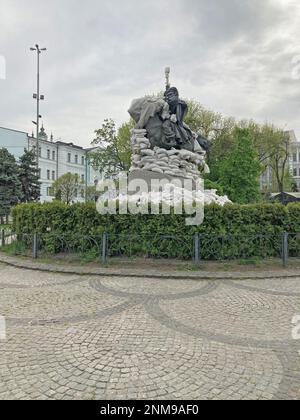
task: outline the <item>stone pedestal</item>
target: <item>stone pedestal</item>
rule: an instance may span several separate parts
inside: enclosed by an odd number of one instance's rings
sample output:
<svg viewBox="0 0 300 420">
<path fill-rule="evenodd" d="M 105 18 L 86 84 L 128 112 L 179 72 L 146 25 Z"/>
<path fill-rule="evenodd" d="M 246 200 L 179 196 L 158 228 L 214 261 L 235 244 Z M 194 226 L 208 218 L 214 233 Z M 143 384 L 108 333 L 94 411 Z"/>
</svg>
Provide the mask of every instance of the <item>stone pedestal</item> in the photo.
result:
<svg viewBox="0 0 300 420">
<path fill-rule="evenodd" d="M 186 200 L 191 202 L 203 200 L 207 204 L 215 203 L 223 206 L 224 205 L 231 202 L 226 196 L 222 197 L 218 196 L 216 191 L 212 190 L 204 191 L 203 180 L 203 174 L 209 173 L 209 169 L 205 162 L 205 152 L 200 149 L 197 153 L 184 150 L 179 150 L 175 149 L 167 150 L 156 147 L 152 149 L 149 139 L 147 137 L 147 131 L 143 129 L 134 129 L 132 132 L 131 144 L 132 148 L 132 164 L 128 178 L 128 182 L 136 181 L 137 190 L 127 193 L 133 199 L 139 195 L 139 183 L 144 181 L 144 185 L 147 185 L 147 192 L 142 191 L 141 198 L 150 193 L 150 198 L 155 200 L 164 199 L 168 200 L 176 197 L 179 199 L 184 195 Z M 164 188 L 164 185 L 169 184 L 162 199 L 159 192 L 152 191 L 153 181 L 156 181 L 156 188 Z M 170 193 L 170 185 L 174 186 L 174 191 Z"/>
<path fill-rule="evenodd" d="M 175 185 L 184 189 L 186 185 L 191 185 L 191 189 L 196 192 L 197 183 L 192 179 L 169 175 L 165 173 L 154 172 L 140 169 L 136 169 L 131 171 L 128 176 L 128 182 L 140 180 L 145 181 L 147 184 L 149 193 L 151 190 L 151 185 L 152 181 L 165 181 L 170 184 L 177 184 Z M 131 196 L 134 193 L 130 193 Z"/>
</svg>

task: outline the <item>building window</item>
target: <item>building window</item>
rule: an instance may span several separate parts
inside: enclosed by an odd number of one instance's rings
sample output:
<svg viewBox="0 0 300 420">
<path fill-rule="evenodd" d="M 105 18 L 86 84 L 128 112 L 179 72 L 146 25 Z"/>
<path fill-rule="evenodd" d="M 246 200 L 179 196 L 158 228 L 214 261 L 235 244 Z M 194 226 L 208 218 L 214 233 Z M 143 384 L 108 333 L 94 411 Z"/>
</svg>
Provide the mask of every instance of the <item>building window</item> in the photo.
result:
<svg viewBox="0 0 300 420">
<path fill-rule="evenodd" d="M 83 155 L 82 158 L 82 165 L 85 165 L 85 159 Z"/>
<path fill-rule="evenodd" d="M 42 157 L 42 154 L 41 147 L 39 147 L 39 157 Z"/>
<path fill-rule="evenodd" d="M 39 177 L 41 180 L 41 169 L 39 169 L 38 172 Z"/>
<path fill-rule="evenodd" d="M 55 171 L 52 171 L 52 180 L 55 181 Z"/>
<path fill-rule="evenodd" d="M 78 164 L 78 155 L 75 155 L 75 164 Z"/>
<path fill-rule="evenodd" d="M 83 184 L 85 180 L 85 176 L 83 175 L 81 175 L 81 180 Z"/>
<path fill-rule="evenodd" d="M 68 163 L 72 162 L 71 161 L 71 153 L 68 153 Z"/>
<path fill-rule="evenodd" d="M 293 171 L 293 176 L 296 177 L 297 175 L 297 170 L 295 167 Z"/>
<path fill-rule="evenodd" d="M 47 179 L 50 180 L 50 170 L 47 170 Z"/>
<path fill-rule="evenodd" d="M 51 160 L 50 159 L 50 151 L 48 148 L 47 153 L 47 159 Z"/>
<path fill-rule="evenodd" d="M 52 154 L 52 160 L 55 160 L 56 156 L 55 151 L 53 151 Z"/>
</svg>

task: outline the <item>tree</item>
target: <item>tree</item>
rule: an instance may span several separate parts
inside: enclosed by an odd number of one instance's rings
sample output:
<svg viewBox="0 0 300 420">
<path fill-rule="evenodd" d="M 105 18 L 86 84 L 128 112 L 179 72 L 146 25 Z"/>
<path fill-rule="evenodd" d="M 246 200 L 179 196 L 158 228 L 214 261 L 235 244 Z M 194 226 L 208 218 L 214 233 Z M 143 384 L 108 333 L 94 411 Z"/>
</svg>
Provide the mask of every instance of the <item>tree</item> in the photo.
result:
<svg viewBox="0 0 300 420">
<path fill-rule="evenodd" d="M 284 192 L 286 186 L 290 186 L 287 188 L 291 188 L 291 179 L 289 166 L 289 162 L 291 151 L 291 140 L 289 134 L 282 131 L 278 132 L 277 140 L 271 146 L 272 151 L 270 161 L 269 159 L 269 164 L 273 171 L 275 177 L 279 192 Z"/>
<path fill-rule="evenodd" d="M 2 148 L 0 151 L 0 218 L 3 220 L 4 217 L 8 217 L 12 207 L 19 202 L 22 195 L 21 184 L 19 180 L 18 171 L 19 169 L 14 156 L 9 153 L 7 149 Z"/>
<path fill-rule="evenodd" d="M 224 195 L 223 187 L 219 183 L 209 180 L 211 179 L 206 179 L 205 178 L 204 183 L 205 190 L 216 190 L 217 192 L 217 194 L 222 195 L 220 196 Z"/>
<path fill-rule="evenodd" d="M 95 186 L 89 186 L 85 188 L 85 193 L 86 201 L 89 202 L 95 202 L 97 197 L 97 187 Z"/>
<path fill-rule="evenodd" d="M 219 181 L 223 188 L 225 193 L 229 196 L 232 201 L 236 203 L 245 204 L 259 201 L 260 197 L 260 192 L 259 177 L 261 173 L 261 166 L 259 162 L 258 156 L 253 144 L 253 139 L 248 129 L 244 129 L 236 128 L 234 133 L 235 145 L 231 154 L 222 162 L 220 170 L 222 175 Z"/>
<path fill-rule="evenodd" d="M 79 179 L 78 175 L 76 174 L 67 173 L 59 178 L 54 182 L 52 186 L 51 191 L 57 200 L 62 201 L 68 205 L 72 203 L 78 196 L 78 192 L 82 189 L 83 183 Z"/>
<path fill-rule="evenodd" d="M 187 115 L 185 119 L 186 124 L 196 133 L 203 136 L 205 138 L 210 140 L 215 138 L 216 134 L 220 129 L 222 125 L 223 118 L 221 114 L 206 109 L 198 102 L 194 100 L 186 100 L 188 107 L 188 111 Z"/>
<path fill-rule="evenodd" d="M 204 108 L 200 103 L 195 100 L 186 100 L 188 107 L 188 113 L 185 119 L 185 121 L 195 133 L 209 140 L 211 147 L 207 156 L 207 161 L 211 171 L 208 179 L 215 182 L 219 179 L 219 166 L 223 159 L 231 153 L 234 144 L 233 133 L 236 126 L 236 121 L 232 118 L 225 117 L 218 113 Z"/>
<path fill-rule="evenodd" d="M 31 202 L 38 201 L 40 197 L 40 185 L 38 171 L 36 166 L 35 153 L 33 150 L 29 151 L 25 149 L 24 151 L 24 155 L 20 157 L 19 164 L 19 177 L 22 187 L 22 192 L 21 201 L 26 203 Z"/>
<path fill-rule="evenodd" d="M 210 168 L 210 174 L 205 178 L 213 182 L 219 183 L 223 175 L 224 162 L 231 156 L 236 147 L 236 129 L 246 130 L 251 138 L 252 147 L 260 164 L 260 175 L 264 174 L 268 167 L 272 168 L 275 190 L 289 188 L 291 181 L 288 166 L 287 153 L 291 153 L 286 143 L 286 139 L 283 131 L 269 124 L 260 125 L 251 120 L 236 121 L 233 117 L 225 117 L 221 114 L 207 109 L 195 100 L 186 100 L 189 108 L 185 121 L 194 132 L 210 141 L 211 147 L 207 156 L 207 162 Z M 94 168 L 104 173 L 104 177 L 112 177 L 121 171 L 128 171 L 130 167 L 131 154 L 130 139 L 130 130 L 135 127 L 132 120 L 117 129 L 114 120 L 105 120 L 102 128 L 96 131 L 97 136 L 93 143 L 99 146 L 98 150 L 91 153 L 90 158 L 91 163 Z M 152 96 L 162 96 L 162 93 Z"/>
<path fill-rule="evenodd" d="M 95 132 L 97 137 L 92 144 L 99 147 L 97 150 L 89 154 L 89 159 L 94 169 L 104 173 L 105 178 L 114 176 L 121 171 L 127 171 L 130 169 L 131 161 L 131 148 L 130 144 L 131 134 L 131 129 L 134 128 L 135 124 L 132 120 L 124 124 L 117 130 L 115 122 L 111 119 L 106 119 L 100 129 Z"/>
<path fill-rule="evenodd" d="M 253 138 L 255 148 L 257 151 L 262 168 L 262 173 L 263 173 L 271 168 L 273 179 L 272 185 L 268 187 L 269 192 L 275 192 L 282 191 L 285 189 L 290 189 L 292 184 L 292 178 L 289 167 L 289 159 L 291 151 L 291 140 L 289 134 L 285 132 L 285 131 L 270 124 L 260 125 L 251 120 L 249 121 L 241 121 L 238 126 L 249 129 Z"/>
</svg>

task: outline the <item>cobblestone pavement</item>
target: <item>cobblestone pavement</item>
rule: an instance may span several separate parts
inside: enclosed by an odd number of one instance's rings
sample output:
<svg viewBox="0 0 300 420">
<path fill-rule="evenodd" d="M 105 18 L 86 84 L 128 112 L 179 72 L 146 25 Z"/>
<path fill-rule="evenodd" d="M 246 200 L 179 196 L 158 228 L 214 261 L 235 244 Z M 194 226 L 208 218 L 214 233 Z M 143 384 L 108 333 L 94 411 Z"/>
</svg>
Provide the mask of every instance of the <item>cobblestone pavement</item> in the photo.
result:
<svg viewBox="0 0 300 420">
<path fill-rule="evenodd" d="M 0 316 L 6 317 L 7 339 L 0 341 L 0 399 L 239 399 L 300 399 L 300 342 L 292 340 L 292 318 L 300 312 L 300 279 L 232 280 L 187 280 L 120 278 L 44 273 L 0 265 Z"/>
</svg>

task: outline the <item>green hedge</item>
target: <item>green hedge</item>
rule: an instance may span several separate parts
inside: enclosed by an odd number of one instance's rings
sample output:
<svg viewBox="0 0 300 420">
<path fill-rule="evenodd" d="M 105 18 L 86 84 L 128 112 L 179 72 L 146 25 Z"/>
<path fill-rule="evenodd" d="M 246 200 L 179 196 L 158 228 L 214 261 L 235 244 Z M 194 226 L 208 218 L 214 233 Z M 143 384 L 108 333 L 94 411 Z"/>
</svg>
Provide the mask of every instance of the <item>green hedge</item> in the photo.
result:
<svg viewBox="0 0 300 420">
<path fill-rule="evenodd" d="M 222 207 L 215 205 L 205 207 L 205 219 L 202 225 L 194 227 L 188 227 L 185 223 L 185 216 L 173 215 L 99 215 L 93 203 L 68 206 L 58 202 L 48 204 L 23 204 L 15 207 L 12 212 L 14 232 L 18 234 L 27 233 L 38 233 L 44 235 L 47 246 L 53 252 L 58 252 L 64 247 L 56 237 L 61 236 L 72 238 L 74 249 L 76 245 L 75 235 L 93 236 L 100 237 L 105 232 L 110 234 L 110 249 L 111 255 L 124 254 L 139 255 L 147 255 L 184 258 L 191 258 L 193 243 L 193 236 L 197 233 L 201 234 L 201 257 L 205 259 L 248 258 L 255 256 L 263 257 L 279 255 L 281 246 L 281 236 L 283 232 L 300 233 L 300 204 L 291 204 L 286 207 L 279 204 L 229 205 Z M 299 251 L 300 245 L 297 238 L 293 238 L 292 251 L 296 255 Z M 178 236 L 178 241 L 167 238 L 162 241 L 158 240 L 161 235 Z M 93 247 L 86 242 L 81 248 Z M 131 242 L 126 235 L 133 235 Z"/>
</svg>

